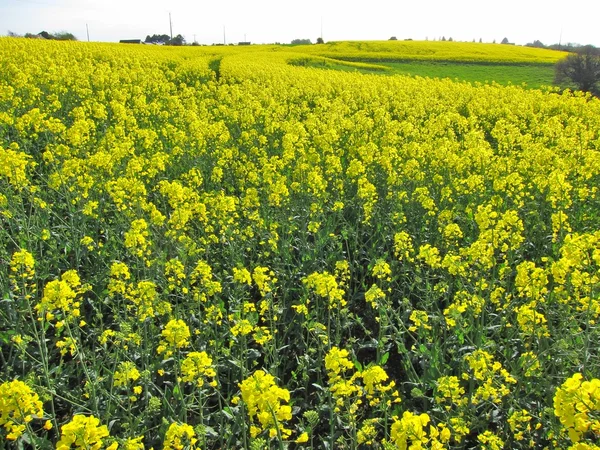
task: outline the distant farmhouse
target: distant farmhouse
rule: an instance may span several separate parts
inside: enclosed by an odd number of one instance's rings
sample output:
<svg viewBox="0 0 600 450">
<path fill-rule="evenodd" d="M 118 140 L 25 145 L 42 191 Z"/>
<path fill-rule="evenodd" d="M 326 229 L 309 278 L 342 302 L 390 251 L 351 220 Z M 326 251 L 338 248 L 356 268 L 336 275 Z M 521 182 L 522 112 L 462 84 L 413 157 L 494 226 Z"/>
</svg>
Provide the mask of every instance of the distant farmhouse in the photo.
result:
<svg viewBox="0 0 600 450">
<path fill-rule="evenodd" d="M 120 40 L 119 43 L 132 44 L 141 44 L 144 42 L 140 39 L 122 39 L 124 40 Z"/>
</svg>

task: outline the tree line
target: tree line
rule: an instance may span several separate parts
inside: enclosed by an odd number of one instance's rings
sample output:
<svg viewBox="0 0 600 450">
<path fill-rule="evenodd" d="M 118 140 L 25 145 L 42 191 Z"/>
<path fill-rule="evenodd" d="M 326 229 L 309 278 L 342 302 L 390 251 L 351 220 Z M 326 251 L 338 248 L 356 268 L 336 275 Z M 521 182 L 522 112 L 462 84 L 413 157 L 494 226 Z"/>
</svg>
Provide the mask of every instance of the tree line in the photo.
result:
<svg viewBox="0 0 600 450">
<path fill-rule="evenodd" d="M 171 45 L 178 46 L 185 45 L 186 42 L 184 37 L 180 34 L 172 38 L 166 34 L 155 34 L 151 36 L 149 35 L 146 36 L 145 43 L 164 45 Z"/>
<path fill-rule="evenodd" d="M 52 33 L 49 33 L 45 31 L 36 34 L 32 33 L 25 33 L 24 35 L 20 35 L 11 31 L 8 31 L 8 37 L 16 37 L 35 38 L 39 39 L 41 38 L 49 40 L 72 41 L 77 41 L 77 39 L 72 33 L 64 31 Z"/>
</svg>

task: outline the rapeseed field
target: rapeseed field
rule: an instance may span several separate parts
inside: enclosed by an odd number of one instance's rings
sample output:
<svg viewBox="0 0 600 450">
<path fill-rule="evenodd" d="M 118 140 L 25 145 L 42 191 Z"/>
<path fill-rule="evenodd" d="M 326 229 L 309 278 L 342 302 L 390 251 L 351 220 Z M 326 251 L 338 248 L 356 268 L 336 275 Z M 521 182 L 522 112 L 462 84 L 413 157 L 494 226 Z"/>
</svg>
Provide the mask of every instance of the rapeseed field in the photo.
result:
<svg viewBox="0 0 600 450">
<path fill-rule="evenodd" d="M 328 71 L 290 65 L 300 52 L 279 47 L 172 48 L 38 41 L 0 38 L 0 244 L 0 448 L 127 449 L 313 448 L 318 449 L 600 449 L 600 102 L 587 95 L 437 80 Z"/>
</svg>

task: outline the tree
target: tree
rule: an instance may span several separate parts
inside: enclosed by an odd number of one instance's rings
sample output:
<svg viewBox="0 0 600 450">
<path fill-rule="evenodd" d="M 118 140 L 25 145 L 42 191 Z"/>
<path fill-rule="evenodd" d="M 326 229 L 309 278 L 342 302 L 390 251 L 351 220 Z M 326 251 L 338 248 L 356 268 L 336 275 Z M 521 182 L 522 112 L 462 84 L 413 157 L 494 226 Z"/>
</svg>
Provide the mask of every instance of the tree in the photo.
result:
<svg viewBox="0 0 600 450">
<path fill-rule="evenodd" d="M 181 46 L 185 44 L 185 40 L 183 36 L 180 34 L 179 34 L 173 38 L 174 39 L 169 40 L 167 44 L 170 45 L 177 46 Z"/>
<path fill-rule="evenodd" d="M 592 93 L 593 95 L 600 96 L 600 49 L 590 45 L 579 48 L 575 53 L 568 54 L 568 56 L 557 63 L 555 67 L 555 83 L 559 85 L 571 84 L 579 90 Z"/>
<path fill-rule="evenodd" d="M 63 40 L 63 41 L 67 40 L 72 41 L 76 41 L 77 39 L 72 33 L 64 31 L 60 31 L 62 32 L 57 32 L 53 34 L 53 38 L 56 40 Z"/>
<path fill-rule="evenodd" d="M 162 35 L 155 34 L 151 36 L 149 35 L 148 34 L 145 40 L 146 43 L 161 44 L 166 44 L 170 39 L 169 35 L 164 34 Z"/>
<path fill-rule="evenodd" d="M 311 45 L 312 43 L 310 39 L 295 39 L 291 41 L 292 46 L 293 45 Z"/>
<path fill-rule="evenodd" d="M 539 40 L 534 40 L 533 43 L 528 43 L 524 46 L 530 47 L 539 48 L 545 48 L 545 45 Z"/>
<path fill-rule="evenodd" d="M 501 42 L 501 44 L 508 44 L 509 42 L 509 40 L 505 37 L 504 37 Z"/>
<path fill-rule="evenodd" d="M 322 37 L 318 37 L 316 43 L 319 44 L 324 44 L 324 41 Z"/>
<path fill-rule="evenodd" d="M 397 37 L 395 36 L 393 36 L 388 39 L 391 41 L 396 41 L 397 39 Z"/>
</svg>

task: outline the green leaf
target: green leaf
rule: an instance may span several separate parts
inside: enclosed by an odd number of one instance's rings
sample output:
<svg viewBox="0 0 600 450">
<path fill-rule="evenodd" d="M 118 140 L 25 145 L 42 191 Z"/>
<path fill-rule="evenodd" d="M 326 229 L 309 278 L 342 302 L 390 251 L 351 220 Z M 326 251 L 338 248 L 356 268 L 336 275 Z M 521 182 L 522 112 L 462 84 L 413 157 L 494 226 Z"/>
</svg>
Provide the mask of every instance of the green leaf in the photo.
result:
<svg viewBox="0 0 600 450">
<path fill-rule="evenodd" d="M 15 330 L 6 330 L 8 331 L 0 332 L 0 341 L 1 341 L 6 344 L 8 344 L 11 340 L 12 336 L 16 335 L 17 334 Z"/>
<path fill-rule="evenodd" d="M 390 355 L 388 351 L 381 356 L 379 363 L 379 365 L 385 365 L 388 360 Z"/>
</svg>

